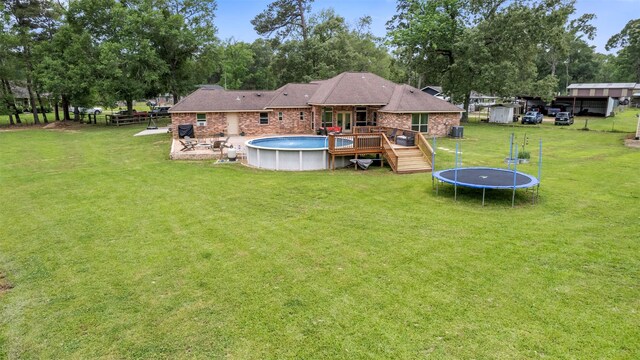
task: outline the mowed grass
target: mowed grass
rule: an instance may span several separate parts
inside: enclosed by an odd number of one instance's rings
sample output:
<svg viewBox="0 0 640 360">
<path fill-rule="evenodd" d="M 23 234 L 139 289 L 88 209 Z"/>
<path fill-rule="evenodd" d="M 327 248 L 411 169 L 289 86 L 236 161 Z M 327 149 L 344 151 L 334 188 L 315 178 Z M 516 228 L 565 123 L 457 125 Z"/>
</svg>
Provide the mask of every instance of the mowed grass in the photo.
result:
<svg viewBox="0 0 640 360">
<path fill-rule="evenodd" d="M 638 358 L 640 354 L 640 205 L 640 150 L 623 147 L 624 133 L 577 130 L 573 127 L 467 124 L 461 145 L 463 165 L 503 166 L 511 131 L 521 140 L 526 132 L 533 162 L 518 169 L 537 175 L 537 142 L 543 138 L 544 154 L 539 202 L 531 205 L 531 193 L 520 192 L 512 209 L 510 192 L 487 192 L 487 206 L 481 207 L 481 192 L 461 189 L 456 203 L 451 187 L 441 185 L 439 195 L 434 194 L 430 174 L 395 175 L 386 168 L 299 173 L 260 171 L 237 165 L 215 166 L 210 162 L 178 162 L 168 160 L 169 136 L 132 137 L 145 126 L 112 128 L 90 126 L 64 131 L 35 129 L 0 132 L 0 198 L 3 202 L 0 220 L 0 271 L 11 288 L 0 293 L 0 358 L 228 358 L 232 359 L 385 358 Z M 455 140 L 439 138 L 437 168 L 453 166 Z M 621 127 L 635 128 L 635 113 L 627 112 L 618 117 Z"/>
</svg>

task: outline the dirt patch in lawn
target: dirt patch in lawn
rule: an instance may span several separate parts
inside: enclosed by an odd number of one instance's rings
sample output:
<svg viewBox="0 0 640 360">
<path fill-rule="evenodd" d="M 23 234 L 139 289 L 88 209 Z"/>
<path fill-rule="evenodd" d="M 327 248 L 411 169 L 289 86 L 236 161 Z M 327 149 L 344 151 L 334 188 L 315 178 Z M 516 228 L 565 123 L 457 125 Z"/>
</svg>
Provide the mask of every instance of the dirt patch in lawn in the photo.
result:
<svg viewBox="0 0 640 360">
<path fill-rule="evenodd" d="M 43 127 L 43 129 L 53 130 L 72 131 L 78 131 L 82 126 L 83 125 L 76 122 L 66 121 L 56 121 L 58 122 L 53 122 L 48 124 Z"/>
<path fill-rule="evenodd" d="M 0 272 L 0 296 L 7 292 L 13 288 L 13 286 L 8 280 L 6 277 L 6 274 L 2 272 Z"/>
<path fill-rule="evenodd" d="M 42 128 L 42 125 L 35 125 L 31 124 L 27 125 L 19 124 L 21 125 L 4 125 L 0 128 L 0 132 L 10 132 L 26 130 L 30 130 L 35 129 Z"/>
<path fill-rule="evenodd" d="M 632 137 L 625 139 L 625 145 L 629 147 L 636 148 L 640 148 L 640 140 L 635 140 L 635 139 L 632 135 Z"/>
</svg>

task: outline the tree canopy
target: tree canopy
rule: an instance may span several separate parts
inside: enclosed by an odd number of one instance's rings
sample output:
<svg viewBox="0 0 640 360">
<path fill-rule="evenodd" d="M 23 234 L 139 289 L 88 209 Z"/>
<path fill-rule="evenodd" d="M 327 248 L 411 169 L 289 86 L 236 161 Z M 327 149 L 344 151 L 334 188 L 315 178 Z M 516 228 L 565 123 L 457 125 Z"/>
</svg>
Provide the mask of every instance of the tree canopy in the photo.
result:
<svg viewBox="0 0 640 360">
<path fill-rule="evenodd" d="M 217 5 L 216 0 L 76 0 L 68 2 L 49 0 L 0 1 L 0 114 L 11 114 L 10 123 L 19 123 L 22 110 L 33 111 L 36 123 L 46 111 L 45 93 L 56 107 L 61 103 L 65 119 L 69 119 L 69 108 L 73 106 L 113 105 L 117 101 L 125 101 L 130 112 L 135 101 L 170 93 L 175 101 L 192 91 L 198 84 L 217 83 L 229 89 L 273 89 L 289 82 L 304 82 L 331 77 L 345 71 L 369 71 L 390 79 L 420 87 L 428 84 L 441 85 L 454 101 L 468 103 L 471 90 L 506 97 L 521 95 L 539 96 L 547 100 L 560 93 L 572 82 L 640 81 L 640 19 L 633 20 L 608 41 L 607 50 L 618 50 L 617 54 L 598 54 L 590 43 L 597 30 L 591 25 L 594 14 L 577 14 L 572 0 L 398 0 L 396 13 L 387 24 L 387 38 L 381 39 L 371 33 L 372 18 L 364 15 L 352 24 L 332 9 L 312 9 L 313 0 L 274 0 L 258 13 L 250 23 L 261 37 L 252 43 L 217 38 L 215 24 Z M 17 86 L 28 91 L 28 105 L 18 102 L 13 93 Z"/>
</svg>

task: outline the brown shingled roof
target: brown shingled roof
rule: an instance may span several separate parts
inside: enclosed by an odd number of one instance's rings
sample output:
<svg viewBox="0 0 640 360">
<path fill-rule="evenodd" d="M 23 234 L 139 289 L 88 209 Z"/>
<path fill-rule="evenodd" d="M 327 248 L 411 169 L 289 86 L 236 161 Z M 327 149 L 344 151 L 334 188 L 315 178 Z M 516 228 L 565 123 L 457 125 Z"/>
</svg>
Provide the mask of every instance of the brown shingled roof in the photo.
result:
<svg viewBox="0 0 640 360">
<path fill-rule="evenodd" d="M 266 106 L 268 108 L 298 108 L 309 107 L 309 100 L 319 87 L 319 85 L 315 83 L 307 84 L 290 83 L 283 86 L 274 92 L 275 94 L 273 98 Z"/>
<path fill-rule="evenodd" d="M 321 83 L 319 88 L 311 98 L 309 103 L 315 105 L 384 105 L 388 103 L 394 88 L 396 84 L 377 75 L 366 72 L 345 72 L 336 76 Z"/>
<path fill-rule="evenodd" d="M 264 110 L 267 105 L 274 98 L 276 91 L 229 91 L 214 89 L 201 88 L 192 93 L 175 105 L 169 111 L 170 113 L 191 112 L 223 112 L 246 111 L 257 111 Z"/>
<path fill-rule="evenodd" d="M 463 112 L 462 109 L 448 102 L 426 93 L 418 89 L 405 84 L 401 85 L 396 85 L 393 93 L 387 105 L 381 108 L 379 111 L 384 112 L 394 112 L 398 113 L 417 112 Z"/>
<path fill-rule="evenodd" d="M 381 112 L 389 112 L 405 113 L 414 112 L 463 112 L 463 110 L 445 101 L 425 93 L 408 85 L 399 85 L 374 74 L 359 72 L 344 72 L 328 80 L 317 81 L 307 84 L 287 84 L 274 91 L 230 91 L 201 88 L 189 95 L 169 110 L 170 113 L 190 112 L 218 112 L 259 111 L 275 108 L 290 108 L 307 107 L 311 105 L 331 106 L 338 105 L 382 105 Z"/>
</svg>

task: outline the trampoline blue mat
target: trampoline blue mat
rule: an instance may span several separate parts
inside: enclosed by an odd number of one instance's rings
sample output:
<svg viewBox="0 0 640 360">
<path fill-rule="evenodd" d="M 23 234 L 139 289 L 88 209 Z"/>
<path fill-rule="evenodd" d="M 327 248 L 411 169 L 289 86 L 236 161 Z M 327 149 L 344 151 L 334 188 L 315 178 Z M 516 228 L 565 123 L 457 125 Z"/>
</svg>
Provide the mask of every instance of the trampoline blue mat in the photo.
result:
<svg viewBox="0 0 640 360">
<path fill-rule="evenodd" d="M 447 169 L 434 172 L 432 176 L 444 182 L 464 187 L 478 188 L 499 189 L 528 188 L 539 184 L 539 180 L 531 175 L 516 171 L 507 169 L 483 167 L 470 167 L 466 168 Z"/>
</svg>

